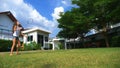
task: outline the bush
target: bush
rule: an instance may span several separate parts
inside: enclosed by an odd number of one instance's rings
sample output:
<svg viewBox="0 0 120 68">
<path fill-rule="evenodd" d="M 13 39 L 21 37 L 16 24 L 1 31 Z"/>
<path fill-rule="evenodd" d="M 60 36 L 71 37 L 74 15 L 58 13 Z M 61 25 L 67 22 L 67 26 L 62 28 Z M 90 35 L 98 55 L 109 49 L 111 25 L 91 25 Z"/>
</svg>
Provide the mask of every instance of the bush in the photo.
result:
<svg viewBox="0 0 120 68">
<path fill-rule="evenodd" d="M 0 39 L 0 52 L 6 51 L 10 51 L 12 44 L 12 40 L 4 40 Z M 24 44 L 24 49 L 21 48 L 20 50 L 36 50 L 41 48 L 41 45 L 36 43 L 37 42 L 32 42 L 28 44 Z M 16 47 L 13 49 L 16 50 Z"/>
<path fill-rule="evenodd" d="M 64 45 L 61 43 L 58 44 L 58 45 L 60 49 L 64 49 Z"/>
<path fill-rule="evenodd" d="M 52 49 L 53 45 L 52 47 L 52 44 L 49 44 L 50 48 L 49 46 L 49 49 Z"/>
<path fill-rule="evenodd" d="M 10 49 L 12 45 L 12 41 L 10 40 L 4 40 L 0 39 L 0 51 L 10 51 Z"/>
<path fill-rule="evenodd" d="M 36 43 L 37 42 L 31 42 L 28 44 L 24 44 L 24 50 L 36 50 L 41 48 L 41 45 Z"/>
<path fill-rule="evenodd" d="M 112 47 L 120 47 L 120 36 L 116 36 L 112 37 L 112 38 L 110 43 Z"/>
</svg>

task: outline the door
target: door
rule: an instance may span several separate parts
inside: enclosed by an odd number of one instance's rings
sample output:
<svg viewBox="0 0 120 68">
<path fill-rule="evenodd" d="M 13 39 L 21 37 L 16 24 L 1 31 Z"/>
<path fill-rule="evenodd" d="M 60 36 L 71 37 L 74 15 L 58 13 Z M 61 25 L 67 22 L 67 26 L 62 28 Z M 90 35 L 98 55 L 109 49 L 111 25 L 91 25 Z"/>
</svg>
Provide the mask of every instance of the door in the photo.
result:
<svg viewBox="0 0 120 68">
<path fill-rule="evenodd" d="M 43 45 L 43 35 L 39 35 L 39 33 L 37 37 L 38 37 L 37 43 L 38 42 L 39 45 L 40 43 L 42 47 Z"/>
</svg>

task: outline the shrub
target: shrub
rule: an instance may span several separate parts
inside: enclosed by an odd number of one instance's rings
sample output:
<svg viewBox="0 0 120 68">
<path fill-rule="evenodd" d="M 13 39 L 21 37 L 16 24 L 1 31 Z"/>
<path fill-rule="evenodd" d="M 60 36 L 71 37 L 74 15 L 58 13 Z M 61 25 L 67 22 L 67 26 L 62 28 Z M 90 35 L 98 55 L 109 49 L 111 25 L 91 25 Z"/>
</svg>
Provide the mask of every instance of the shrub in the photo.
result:
<svg viewBox="0 0 120 68">
<path fill-rule="evenodd" d="M 0 52 L 6 51 L 10 51 L 12 44 L 12 40 L 6 40 L 0 39 Z M 20 50 L 36 50 L 41 48 L 41 45 L 36 43 L 37 42 L 32 42 L 28 44 L 24 44 L 24 49 L 21 48 Z M 13 49 L 16 50 L 16 47 Z"/>
<path fill-rule="evenodd" d="M 111 42 L 110 42 L 112 47 L 120 47 L 120 36 L 114 36 L 113 38 L 112 36 Z"/>
<path fill-rule="evenodd" d="M 52 44 L 49 44 L 50 48 L 49 46 L 49 49 L 52 49 L 53 45 L 52 47 Z"/>
<path fill-rule="evenodd" d="M 64 45 L 61 43 L 58 44 L 58 45 L 60 49 L 64 49 Z"/>
<path fill-rule="evenodd" d="M 12 41 L 10 40 L 6 40 L 0 39 L 0 51 L 10 51 L 11 45 L 12 47 Z"/>
<path fill-rule="evenodd" d="M 28 44 L 24 44 L 24 50 L 36 50 L 41 48 L 41 45 L 36 43 L 37 42 L 31 42 Z"/>
</svg>

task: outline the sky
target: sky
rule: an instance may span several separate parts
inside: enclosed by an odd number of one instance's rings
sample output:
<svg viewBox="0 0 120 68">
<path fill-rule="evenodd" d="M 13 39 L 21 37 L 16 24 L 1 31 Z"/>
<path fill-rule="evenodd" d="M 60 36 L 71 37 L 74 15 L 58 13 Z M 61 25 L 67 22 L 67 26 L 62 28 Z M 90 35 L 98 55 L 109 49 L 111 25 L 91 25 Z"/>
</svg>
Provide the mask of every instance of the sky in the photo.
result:
<svg viewBox="0 0 120 68">
<path fill-rule="evenodd" d="M 58 26 L 57 18 L 58 19 L 60 19 L 60 15 L 59 17 L 60 12 L 64 12 L 63 13 L 70 10 L 73 6 L 74 7 L 76 6 L 71 4 L 71 0 L 0 0 L 0 12 L 11 11 L 11 12 L 22 25 L 25 29 L 28 28 L 37 28 L 35 27 L 46 30 L 50 32 L 51 32 L 50 37 L 55 37 L 60 30 L 57 26 Z"/>
</svg>

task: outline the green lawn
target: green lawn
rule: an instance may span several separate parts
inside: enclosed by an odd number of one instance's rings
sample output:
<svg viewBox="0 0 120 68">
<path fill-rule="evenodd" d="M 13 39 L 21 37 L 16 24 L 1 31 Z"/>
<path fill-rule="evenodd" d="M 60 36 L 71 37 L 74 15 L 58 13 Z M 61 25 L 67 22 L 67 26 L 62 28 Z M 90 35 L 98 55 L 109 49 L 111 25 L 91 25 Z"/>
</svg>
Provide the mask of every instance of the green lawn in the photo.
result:
<svg viewBox="0 0 120 68">
<path fill-rule="evenodd" d="M 16 55 L 14 54 L 13 56 L 9 56 L 9 53 L 8 52 L 4 52 L 0 53 L 0 68 L 120 68 L 120 48 L 85 48 L 81 49 L 77 49 L 65 50 L 61 50 L 49 51 L 51 50 L 44 51 L 38 50 L 40 51 L 22 51 L 20 55 Z"/>
</svg>

